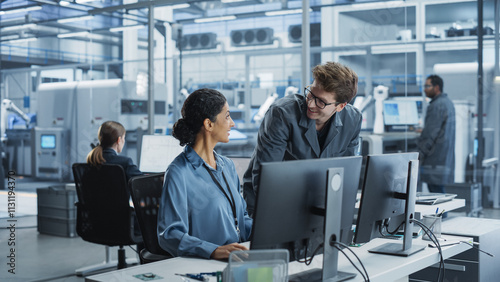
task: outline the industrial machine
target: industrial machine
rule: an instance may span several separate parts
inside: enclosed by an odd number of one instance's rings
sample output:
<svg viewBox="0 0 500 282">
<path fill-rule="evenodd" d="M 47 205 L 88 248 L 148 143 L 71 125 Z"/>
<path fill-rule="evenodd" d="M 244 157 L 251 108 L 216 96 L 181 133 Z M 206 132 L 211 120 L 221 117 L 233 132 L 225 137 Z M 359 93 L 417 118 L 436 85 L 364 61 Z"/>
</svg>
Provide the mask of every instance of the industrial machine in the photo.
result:
<svg viewBox="0 0 500 282">
<path fill-rule="evenodd" d="M 0 179 L 5 179 L 5 170 L 8 166 L 10 170 L 7 149 L 7 136 L 6 131 L 8 122 L 8 118 L 9 112 L 13 112 L 26 122 L 25 123 L 27 129 L 30 125 L 31 118 L 18 108 L 11 100 L 7 99 L 3 99 L 1 103 L 0 126 L 1 127 L 0 132 Z M 0 190 L 5 189 L 5 183 L 1 180 L 0 186 Z"/>
<path fill-rule="evenodd" d="M 50 129 L 61 130 L 61 136 L 67 134 L 67 146 L 61 148 L 57 142 L 55 150 L 65 150 L 65 153 L 60 152 L 55 155 L 64 154 L 69 155 L 68 168 L 75 162 L 84 162 L 91 148 L 90 143 L 98 143 L 97 134 L 98 128 L 104 121 L 111 120 L 120 122 L 127 130 L 126 139 L 128 144 L 122 153 L 130 157 L 137 163 L 137 147 L 133 145 L 137 136 L 136 131 L 142 132 L 148 128 L 148 100 L 146 94 L 140 90 L 136 83 L 119 79 L 87 81 L 40 84 L 37 94 L 37 123 L 40 133 Z M 155 127 L 164 133 L 167 126 L 167 93 L 165 84 L 155 84 Z M 33 144 L 37 150 L 32 150 L 32 159 L 36 159 L 43 146 L 42 133 L 35 135 Z M 37 177 L 42 176 L 38 172 L 43 164 L 43 160 L 36 162 L 33 172 Z M 59 174 L 44 174 L 44 177 L 60 178 Z M 59 162 L 54 165 L 65 166 L 66 162 Z M 134 136 L 133 142 L 128 142 Z M 68 178 L 64 174 L 62 178 Z"/>
<path fill-rule="evenodd" d="M 3 143 L 6 139 L 6 133 L 8 118 L 8 112 L 13 112 L 23 119 L 26 123 L 26 127 L 27 129 L 29 125 L 31 120 L 30 117 L 20 110 L 11 100 L 7 99 L 3 99 L 1 105 L 1 132 L 0 137 L 1 135 L 1 140 Z"/>
<path fill-rule="evenodd" d="M 490 206 L 492 201 L 494 207 L 500 207 L 500 189 L 498 180 L 500 167 L 497 165 L 500 148 L 498 140 L 500 130 L 498 109 L 499 103 L 498 92 L 495 88 L 495 79 L 494 64 L 484 62 L 483 67 L 483 81 L 482 85 L 483 91 L 483 116 L 483 132 L 484 156 L 483 163 L 477 163 L 478 143 L 477 127 L 479 110 L 477 105 L 478 95 L 478 63 L 460 63 L 434 64 L 434 72 L 443 78 L 444 84 L 444 92 L 449 94 L 455 105 L 456 119 L 455 174 L 455 182 L 459 183 L 468 182 L 482 182 L 482 200 L 484 206 Z M 467 166 L 472 166 L 474 177 L 468 177 L 463 171 Z M 486 161 L 496 159 L 496 162 Z"/>
<path fill-rule="evenodd" d="M 32 172 L 34 177 L 41 179 L 57 179 L 61 180 L 70 178 L 71 172 L 71 166 L 69 162 L 68 139 L 69 135 L 69 130 L 60 127 L 46 128 L 35 127 L 31 143 L 35 145 L 32 156 Z"/>
<path fill-rule="evenodd" d="M 375 100 L 375 117 L 374 128 L 373 132 L 376 134 L 383 133 L 384 131 L 384 127 L 383 112 L 384 108 L 383 101 L 388 98 L 388 87 L 381 85 L 378 86 L 374 88 L 373 96 Z"/>
</svg>

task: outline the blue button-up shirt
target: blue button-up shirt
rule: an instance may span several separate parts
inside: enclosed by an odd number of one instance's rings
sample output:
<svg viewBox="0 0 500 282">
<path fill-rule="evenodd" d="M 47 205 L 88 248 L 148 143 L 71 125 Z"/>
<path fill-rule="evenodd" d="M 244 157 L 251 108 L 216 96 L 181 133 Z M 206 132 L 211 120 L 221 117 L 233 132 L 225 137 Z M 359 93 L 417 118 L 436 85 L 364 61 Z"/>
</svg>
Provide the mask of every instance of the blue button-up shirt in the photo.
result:
<svg viewBox="0 0 500 282">
<path fill-rule="evenodd" d="M 184 151 L 171 163 L 166 172 L 158 218 L 158 238 L 160 246 L 174 256 L 194 256 L 209 258 L 213 251 L 219 246 L 237 242 L 248 241 L 252 225 L 252 220 L 246 212 L 246 204 L 240 193 L 240 183 L 233 161 L 214 152 L 217 170 L 209 166 L 190 146 L 186 146 Z M 210 176 L 206 168 L 207 166 L 231 199 L 225 182 L 222 176 L 223 171 L 230 187 L 235 203 L 240 233 L 236 230 L 234 217 L 229 201 Z"/>
</svg>

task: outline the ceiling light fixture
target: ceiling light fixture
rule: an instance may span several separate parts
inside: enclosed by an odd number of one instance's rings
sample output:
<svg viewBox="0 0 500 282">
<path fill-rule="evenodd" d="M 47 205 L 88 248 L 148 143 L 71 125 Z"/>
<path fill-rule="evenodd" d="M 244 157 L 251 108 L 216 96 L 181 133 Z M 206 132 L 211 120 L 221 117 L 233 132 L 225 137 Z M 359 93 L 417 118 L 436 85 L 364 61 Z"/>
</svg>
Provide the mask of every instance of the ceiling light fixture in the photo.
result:
<svg viewBox="0 0 500 282">
<path fill-rule="evenodd" d="M 32 6 L 30 7 L 22 8 L 6 10 L 2 10 L 0 11 L 0 15 L 12 14 L 17 13 L 23 13 L 33 11 L 40 10 L 43 8 L 40 6 Z"/>
<path fill-rule="evenodd" d="M 201 23 L 216 22 L 220 21 L 235 20 L 236 18 L 237 17 L 233 15 L 231 16 L 224 16 L 208 18 L 203 18 L 195 19 L 194 22 L 197 23 Z"/>
<path fill-rule="evenodd" d="M 111 32 L 118 32 L 128 30 L 132 30 L 141 29 L 145 27 L 145 25 L 130 25 L 128 26 L 123 26 L 111 28 L 108 30 Z"/>
<path fill-rule="evenodd" d="M 88 15 L 84 16 L 68 18 L 58 19 L 57 22 L 60 23 L 70 23 L 68 22 L 82 21 L 91 20 L 95 17 L 92 15 Z"/>
<path fill-rule="evenodd" d="M 26 24 L 18 25 L 8 26 L 1 28 L 1 32 L 15 31 L 20 30 L 31 29 L 36 27 L 37 25 L 33 23 L 29 23 L 31 24 Z"/>
<path fill-rule="evenodd" d="M 20 38 L 19 37 L 19 35 L 15 34 L 10 35 L 2 36 L 0 40 L 3 41 L 11 40 L 16 39 Z"/>
<path fill-rule="evenodd" d="M 38 39 L 35 37 L 30 37 L 28 38 L 22 38 L 10 40 L 7 42 L 12 43 L 20 43 L 36 41 Z"/>
<path fill-rule="evenodd" d="M 173 9 L 178 9 L 189 8 L 190 6 L 190 4 L 185 3 L 183 4 L 177 4 L 170 7 Z"/>
<path fill-rule="evenodd" d="M 302 13 L 302 9 L 290 9 L 292 10 L 287 10 L 271 11 L 265 12 L 265 15 L 268 16 L 288 15 L 291 14 L 298 14 Z M 313 11 L 311 10 L 313 9 L 309 9 L 309 12 Z"/>
<path fill-rule="evenodd" d="M 222 3 L 228 3 L 243 2 L 248 0 L 221 0 Z"/>
<path fill-rule="evenodd" d="M 60 0 L 59 5 L 63 6 L 67 6 L 70 5 L 70 2 L 66 1 L 61 1 Z"/>
<path fill-rule="evenodd" d="M 62 34 L 58 34 L 57 37 L 60 38 L 64 38 L 80 36 L 88 36 L 89 34 L 89 32 L 88 31 L 85 31 L 81 32 L 75 32 Z"/>
</svg>

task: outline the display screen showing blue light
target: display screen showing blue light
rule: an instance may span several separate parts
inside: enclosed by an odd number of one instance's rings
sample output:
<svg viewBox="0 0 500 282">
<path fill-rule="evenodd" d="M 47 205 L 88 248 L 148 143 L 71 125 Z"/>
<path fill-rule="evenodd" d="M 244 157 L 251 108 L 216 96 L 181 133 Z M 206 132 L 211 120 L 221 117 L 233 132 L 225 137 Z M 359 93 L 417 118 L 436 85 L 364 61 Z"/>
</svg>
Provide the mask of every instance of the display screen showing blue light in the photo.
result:
<svg viewBox="0 0 500 282">
<path fill-rule="evenodd" d="M 48 135 L 41 135 L 41 148 L 44 149 L 55 149 L 56 147 L 56 136 L 52 134 Z"/>
</svg>

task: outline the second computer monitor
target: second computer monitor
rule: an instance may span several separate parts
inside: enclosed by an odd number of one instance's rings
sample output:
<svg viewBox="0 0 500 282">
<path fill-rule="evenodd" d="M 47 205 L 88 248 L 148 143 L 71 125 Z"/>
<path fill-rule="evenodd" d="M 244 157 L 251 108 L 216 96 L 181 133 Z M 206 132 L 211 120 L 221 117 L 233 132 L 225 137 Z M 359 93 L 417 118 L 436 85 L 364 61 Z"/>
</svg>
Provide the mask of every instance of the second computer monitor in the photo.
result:
<svg viewBox="0 0 500 282">
<path fill-rule="evenodd" d="M 172 136 L 166 135 L 143 135 L 142 140 L 139 168 L 142 172 L 151 173 L 158 173 L 165 172 L 170 163 L 184 150 L 184 147 L 179 145 L 179 141 Z"/>
<path fill-rule="evenodd" d="M 341 231 L 340 242 L 350 243 L 352 239 L 351 229 L 354 216 L 355 201 L 359 183 L 359 178 L 361 169 L 362 157 L 345 157 L 338 158 L 303 160 L 269 163 L 262 164 L 254 218 L 253 232 L 251 239 L 251 249 L 271 249 L 282 248 L 290 250 L 290 259 L 295 260 L 310 257 L 315 250 L 323 243 L 325 196 L 327 181 L 327 169 L 332 168 L 343 168 L 344 172 L 343 186 Z"/>
<path fill-rule="evenodd" d="M 384 250 L 380 253 L 407 256 L 422 249 L 418 246 L 411 247 L 411 229 L 415 203 L 416 185 L 418 170 L 418 153 L 399 153 L 397 154 L 371 155 L 367 157 L 365 175 L 362 188 L 362 192 L 356 227 L 356 233 L 354 238 L 354 242 L 359 243 L 367 242 L 376 237 L 382 237 L 396 232 L 401 226 L 405 227 L 404 244 L 391 244 L 392 249 L 388 251 Z"/>
<path fill-rule="evenodd" d="M 384 100 L 384 124 L 387 126 L 394 126 L 415 125 L 419 124 L 419 119 L 418 112 L 417 101 L 411 100 Z"/>
</svg>

